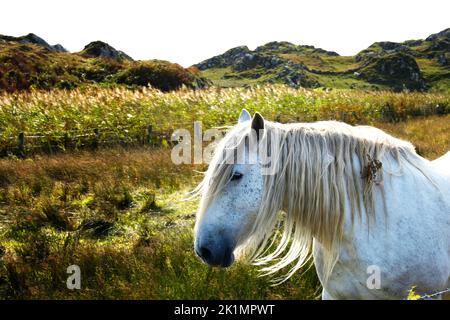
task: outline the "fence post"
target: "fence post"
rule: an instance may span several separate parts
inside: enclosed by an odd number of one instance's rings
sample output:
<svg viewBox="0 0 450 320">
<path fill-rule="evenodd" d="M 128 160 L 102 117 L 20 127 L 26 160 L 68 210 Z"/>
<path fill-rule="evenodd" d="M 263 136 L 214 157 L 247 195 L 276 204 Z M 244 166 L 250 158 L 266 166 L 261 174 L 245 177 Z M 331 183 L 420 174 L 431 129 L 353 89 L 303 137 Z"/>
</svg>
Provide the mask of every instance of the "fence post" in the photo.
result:
<svg viewBox="0 0 450 320">
<path fill-rule="evenodd" d="M 25 136 L 24 132 L 20 132 L 18 136 L 18 152 L 19 156 L 24 157 L 25 155 Z"/>
<path fill-rule="evenodd" d="M 94 139 L 92 145 L 92 146 L 94 150 L 98 149 L 99 143 L 99 130 L 98 128 L 94 128 L 93 130 L 94 134 Z"/>
<path fill-rule="evenodd" d="M 48 151 L 50 155 L 53 155 L 53 150 L 51 142 L 51 138 L 49 137 L 47 137 L 47 145 Z"/>
<path fill-rule="evenodd" d="M 63 146 L 65 153 L 69 147 L 69 136 L 67 132 L 64 133 L 63 142 Z"/>
<path fill-rule="evenodd" d="M 148 125 L 147 126 L 147 137 L 146 141 L 148 145 L 151 145 L 152 139 L 152 125 L 150 124 Z"/>
</svg>

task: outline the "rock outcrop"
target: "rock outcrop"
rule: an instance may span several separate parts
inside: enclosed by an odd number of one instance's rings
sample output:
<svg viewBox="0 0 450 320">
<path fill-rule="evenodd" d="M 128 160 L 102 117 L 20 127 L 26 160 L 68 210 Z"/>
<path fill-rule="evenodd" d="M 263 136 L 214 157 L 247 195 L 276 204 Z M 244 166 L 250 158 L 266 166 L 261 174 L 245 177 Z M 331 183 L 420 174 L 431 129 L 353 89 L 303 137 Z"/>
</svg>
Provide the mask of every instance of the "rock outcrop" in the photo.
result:
<svg viewBox="0 0 450 320">
<path fill-rule="evenodd" d="M 306 67 L 300 63 L 296 63 L 292 61 L 287 61 L 283 66 L 280 72 L 279 72 L 270 80 L 278 80 L 292 87 L 305 87 L 310 88 L 317 87 L 321 84 L 318 81 L 310 77 L 306 72 Z"/>
<path fill-rule="evenodd" d="M 202 70 L 213 68 L 219 68 L 232 67 L 233 70 L 238 71 L 242 71 L 257 67 L 270 68 L 274 68 L 279 66 L 286 62 L 286 59 L 282 59 L 279 55 L 281 54 L 294 53 L 302 53 L 306 51 L 311 53 L 328 55 L 333 56 L 337 56 L 338 54 L 334 52 L 325 50 L 311 46 L 296 45 L 288 42 L 270 42 L 266 44 L 258 47 L 253 52 L 246 46 L 241 46 L 233 48 L 220 55 L 218 55 L 199 63 L 195 66 Z"/>
<path fill-rule="evenodd" d="M 226 67 L 231 66 L 237 61 L 243 59 L 245 55 L 251 53 L 247 46 L 240 46 L 228 50 L 224 53 L 213 57 L 203 61 L 195 65 L 198 69 L 203 70 L 214 68 L 222 68 Z"/>
<path fill-rule="evenodd" d="M 450 39 L 450 28 L 448 28 L 440 32 L 433 34 L 426 38 L 426 41 L 434 41 L 440 38 L 445 38 Z"/>
<path fill-rule="evenodd" d="M 328 51 L 321 48 L 317 48 L 313 46 L 309 45 L 296 45 L 289 42 L 284 41 L 278 42 L 279 41 L 274 41 L 265 44 L 256 48 L 255 52 L 267 53 L 276 54 L 299 53 L 303 53 L 307 52 L 311 54 L 322 54 L 332 56 L 339 56 L 336 52 L 332 51 Z"/>
<path fill-rule="evenodd" d="M 25 44 L 33 44 L 38 45 L 44 47 L 53 51 L 62 52 L 67 52 L 67 51 L 63 46 L 59 44 L 53 45 L 48 44 L 45 40 L 33 33 L 26 34 L 28 35 L 17 37 L 2 35 L 0 35 L 0 43 L 3 42 L 15 42 Z"/>
<path fill-rule="evenodd" d="M 55 51 L 60 52 L 68 52 L 68 50 L 64 48 L 61 44 L 55 44 L 57 45 L 53 45 L 52 47 Z"/>
<path fill-rule="evenodd" d="M 205 70 L 213 68 L 231 68 L 232 72 L 224 74 L 223 79 L 240 79 L 244 78 L 257 79 L 264 76 L 266 82 L 281 82 L 293 87 L 315 87 L 319 85 L 317 81 L 308 76 L 305 64 L 295 62 L 284 58 L 279 55 L 280 52 L 285 53 L 296 52 L 307 49 L 310 50 L 319 50 L 311 46 L 297 46 L 288 42 L 270 42 L 251 51 L 247 46 L 241 46 L 233 48 L 220 55 L 215 56 L 200 63 L 195 66 L 201 70 Z M 334 53 L 322 50 L 328 54 L 333 55 Z"/>
<path fill-rule="evenodd" d="M 410 55 L 400 52 L 396 52 L 381 56 L 373 57 L 366 66 L 359 71 L 361 77 L 366 79 L 370 82 L 384 84 L 388 85 L 395 89 L 400 90 L 404 89 L 423 90 L 426 88 L 425 82 L 421 71 L 415 59 Z"/>
<path fill-rule="evenodd" d="M 133 59 L 122 51 L 117 50 L 108 44 L 104 42 L 100 41 L 94 41 L 85 46 L 85 48 L 79 53 L 85 57 L 94 57 L 107 58 L 119 60 L 127 60 L 132 61 Z"/>
</svg>

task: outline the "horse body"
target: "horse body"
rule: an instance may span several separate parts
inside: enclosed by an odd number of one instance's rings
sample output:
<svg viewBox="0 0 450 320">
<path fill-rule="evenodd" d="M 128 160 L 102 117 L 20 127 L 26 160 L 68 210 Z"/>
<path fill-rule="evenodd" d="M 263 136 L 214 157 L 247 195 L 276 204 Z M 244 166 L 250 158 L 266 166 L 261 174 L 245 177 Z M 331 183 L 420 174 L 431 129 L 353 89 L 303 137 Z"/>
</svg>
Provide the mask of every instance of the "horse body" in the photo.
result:
<svg viewBox="0 0 450 320">
<path fill-rule="evenodd" d="M 252 119 L 244 109 L 238 123 L 217 147 L 216 153 L 198 190 L 202 196 L 195 226 L 195 251 L 207 264 L 226 267 L 233 263 L 234 255 L 247 256 L 257 264 L 265 266 L 262 270 L 270 274 L 294 264 L 287 277 L 306 264 L 312 253 L 316 270 L 323 287 L 322 299 L 404 299 L 413 286 L 417 293 L 433 293 L 450 287 L 450 153 L 432 162 L 417 155 L 409 143 L 392 137 L 380 130 L 370 127 L 354 127 L 336 122 L 284 125 L 267 122 L 258 114 Z M 249 135 L 249 128 L 261 131 L 256 136 L 258 146 L 274 132 L 269 144 L 281 146 L 272 152 L 272 161 L 281 164 L 278 171 L 262 175 L 263 167 L 260 156 L 256 163 L 232 164 L 225 163 L 235 157 L 223 156 L 226 150 L 237 148 Z M 280 235 L 274 238 L 278 213 L 285 212 Z M 252 155 L 252 149 L 245 147 L 246 153 Z M 272 238 L 279 241 L 273 248 Z M 237 137 L 238 143 L 228 144 Z"/>
<path fill-rule="evenodd" d="M 424 159 L 419 159 L 427 169 L 425 173 L 429 178 L 424 175 L 417 175 L 417 169 L 406 166 L 400 169 L 397 163 L 384 161 L 383 166 L 386 172 L 404 171 L 400 179 L 396 174 L 384 174 L 384 198 L 388 206 L 384 215 L 380 193 L 376 194 L 375 206 L 376 218 L 372 223 L 364 213 L 360 220 L 352 224 L 350 215 L 347 209 L 342 242 L 339 249 L 339 258 L 328 281 L 324 283 L 321 269 L 322 263 L 323 249 L 319 241 L 314 240 L 313 251 L 315 266 L 323 285 L 322 299 L 396 299 L 407 296 L 407 291 L 416 285 L 416 292 L 420 294 L 432 293 L 449 288 L 450 281 L 450 177 L 446 177 L 443 172 L 434 168 L 432 163 Z M 372 270 L 370 265 L 380 270 L 380 287 L 372 288 L 367 282 Z M 430 177 L 437 185 L 430 184 Z"/>
<path fill-rule="evenodd" d="M 434 168 L 438 169 L 438 171 L 445 175 L 450 175 L 450 152 L 447 152 L 445 155 L 431 162 L 431 164 Z"/>
</svg>

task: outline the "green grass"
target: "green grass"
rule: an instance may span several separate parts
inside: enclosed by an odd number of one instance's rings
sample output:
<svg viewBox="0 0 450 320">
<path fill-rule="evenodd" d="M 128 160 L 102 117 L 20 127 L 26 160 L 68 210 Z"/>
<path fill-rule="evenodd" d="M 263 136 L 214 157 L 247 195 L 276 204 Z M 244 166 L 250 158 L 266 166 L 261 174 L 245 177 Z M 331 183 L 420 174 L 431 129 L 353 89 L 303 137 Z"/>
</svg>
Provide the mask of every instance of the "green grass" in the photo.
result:
<svg viewBox="0 0 450 320">
<path fill-rule="evenodd" d="M 361 65 L 357 62 L 356 62 L 354 57 L 352 56 L 324 56 L 321 60 L 325 61 L 327 66 L 329 66 L 331 72 L 332 71 L 341 72 L 356 68 L 360 66 Z"/>
<path fill-rule="evenodd" d="M 357 76 L 353 74 L 348 74 L 342 75 L 338 77 L 332 75 L 320 74 L 310 74 L 311 77 L 316 79 L 324 88 L 343 89 L 348 89 L 348 88 L 360 90 L 374 91 L 379 90 L 388 90 L 388 87 L 378 84 L 371 84 Z"/>
<path fill-rule="evenodd" d="M 265 68 L 252 69 L 246 72 L 237 73 L 233 71 L 231 67 L 224 68 L 213 68 L 205 70 L 201 72 L 202 75 L 210 80 L 214 86 L 222 88 L 231 88 L 249 86 L 263 84 L 271 75 L 270 71 L 263 69 Z"/>
<path fill-rule="evenodd" d="M 429 86 L 429 92 L 440 92 L 448 94 L 450 91 L 450 68 L 439 65 L 437 61 L 427 59 L 417 58 L 416 60 L 420 68 L 423 73 L 424 78 L 426 79 Z"/>
<path fill-rule="evenodd" d="M 448 79 L 442 79 L 434 81 L 430 83 L 430 92 L 437 92 L 446 93 L 447 95 L 450 94 L 450 78 L 446 78 Z"/>
<path fill-rule="evenodd" d="M 226 68 L 213 68 L 202 71 L 201 74 L 212 81 L 215 86 L 223 88 L 229 88 L 249 86 L 262 85 L 273 76 L 283 68 L 276 68 L 273 70 L 266 70 L 263 68 L 255 69 L 251 69 L 245 72 L 234 72 L 230 66 Z M 351 73 L 337 75 L 313 73 L 305 71 L 305 74 L 312 79 L 317 80 L 320 84 L 320 88 L 345 89 L 374 90 L 389 90 L 388 86 L 380 84 L 371 84 L 364 79 Z M 348 61 L 353 57 L 342 57 L 328 56 L 324 57 L 316 56 L 300 56 L 293 54 L 285 54 L 291 60 L 298 62 L 303 62 L 309 68 L 313 70 L 337 72 L 342 72 L 354 67 L 353 62 Z M 273 82 L 282 84 L 282 79 Z M 344 58 L 341 63 L 338 58 Z"/>
<path fill-rule="evenodd" d="M 439 65 L 437 61 L 428 59 L 420 58 L 416 58 L 416 61 L 420 68 L 425 78 L 429 78 L 434 79 L 432 78 L 448 75 L 450 74 L 450 70 L 447 68 L 443 66 Z"/>
<path fill-rule="evenodd" d="M 343 72 L 348 70 L 357 68 L 360 64 L 356 62 L 354 56 L 334 56 L 322 54 L 288 53 L 284 54 L 280 54 L 280 57 L 297 62 L 303 63 L 310 69 L 322 71 Z"/>
</svg>

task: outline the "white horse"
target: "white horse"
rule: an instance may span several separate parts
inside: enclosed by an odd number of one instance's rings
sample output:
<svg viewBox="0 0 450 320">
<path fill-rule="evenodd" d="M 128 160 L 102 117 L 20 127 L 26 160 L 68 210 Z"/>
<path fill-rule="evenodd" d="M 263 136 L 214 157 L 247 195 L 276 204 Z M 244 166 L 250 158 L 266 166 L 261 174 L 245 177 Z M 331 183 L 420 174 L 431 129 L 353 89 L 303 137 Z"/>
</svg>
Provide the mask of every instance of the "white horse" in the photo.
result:
<svg viewBox="0 0 450 320">
<path fill-rule="evenodd" d="M 233 264 L 235 254 L 263 266 L 262 270 L 269 274 L 288 267 L 282 281 L 306 264 L 312 254 L 317 273 L 323 287 L 322 299 L 404 299 L 413 286 L 418 294 L 437 292 L 448 288 L 450 279 L 450 152 L 439 159 L 431 162 L 417 155 L 411 144 L 393 137 L 376 128 L 365 126 L 353 126 L 334 121 L 310 123 L 282 124 L 266 121 L 257 112 L 253 118 L 243 109 L 238 122 L 217 145 L 214 156 L 202 182 L 197 189 L 201 199 L 195 227 L 195 252 L 209 265 L 226 267 Z M 237 160 L 239 150 L 245 150 L 241 161 Z"/>
</svg>

